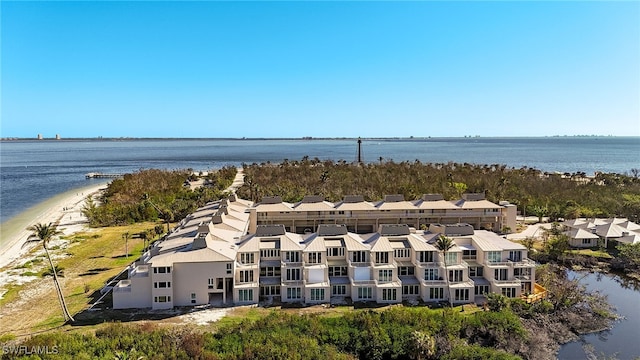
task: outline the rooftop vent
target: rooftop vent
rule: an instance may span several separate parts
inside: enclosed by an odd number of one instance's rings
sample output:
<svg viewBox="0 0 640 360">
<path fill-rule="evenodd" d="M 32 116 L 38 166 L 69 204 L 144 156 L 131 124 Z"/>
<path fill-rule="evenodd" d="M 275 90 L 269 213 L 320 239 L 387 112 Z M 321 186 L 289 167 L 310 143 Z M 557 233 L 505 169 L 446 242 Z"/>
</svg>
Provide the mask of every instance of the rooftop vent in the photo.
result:
<svg viewBox="0 0 640 360">
<path fill-rule="evenodd" d="M 305 196 L 302 200 L 302 203 L 317 203 L 325 201 L 323 200 L 325 199 L 321 196 L 313 195 L 307 195 L 309 196 Z"/>
<path fill-rule="evenodd" d="M 411 232 L 409 226 L 405 224 L 384 224 L 379 226 L 379 233 L 383 236 L 392 236 L 409 235 Z"/>
<path fill-rule="evenodd" d="M 392 195 L 385 195 L 384 200 L 386 202 L 399 202 L 404 201 L 404 196 L 401 194 L 396 194 Z"/>
<path fill-rule="evenodd" d="M 258 225 L 256 231 L 256 236 L 276 236 L 283 235 L 287 232 L 284 225 Z"/>
<path fill-rule="evenodd" d="M 424 201 L 439 201 L 444 200 L 444 198 L 442 194 L 423 194 L 422 199 Z"/>
<path fill-rule="evenodd" d="M 468 201 L 474 201 L 483 200 L 486 198 L 485 197 L 484 193 L 466 193 L 462 195 L 463 200 Z"/>
<path fill-rule="evenodd" d="M 319 236 L 327 236 L 346 235 L 348 231 L 347 232 L 347 227 L 343 224 L 319 224 L 317 232 Z"/>
<path fill-rule="evenodd" d="M 282 199 L 281 196 L 266 196 L 262 198 L 262 204 L 275 204 L 282 203 Z"/>
<path fill-rule="evenodd" d="M 343 200 L 344 203 L 355 203 L 364 202 L 364 196 L 360 195 L 346 195 Z"/>
</svg>

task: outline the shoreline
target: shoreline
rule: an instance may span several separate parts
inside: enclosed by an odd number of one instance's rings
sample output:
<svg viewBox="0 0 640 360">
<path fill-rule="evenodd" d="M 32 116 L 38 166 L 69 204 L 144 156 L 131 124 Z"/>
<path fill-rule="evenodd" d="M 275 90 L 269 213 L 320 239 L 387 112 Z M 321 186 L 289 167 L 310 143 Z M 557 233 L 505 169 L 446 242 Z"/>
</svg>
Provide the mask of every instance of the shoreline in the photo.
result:
<svg viewBox="0 0 640 360">
<path fill-rule="evenodd" d="M 0 239 L 0 268 L 7 266 L 27 253 L 33 247 L 25 246 L 30 234 L 26 228 L 37 223 L 54 223 L 59 222 L 59 229 L 65 236 L 81 230 L 86 226 L 86 220 L 81 212 L 86 198 L 106 188 L 107 182 L 101 184 L 81 187 L 56 195 L 25 210 L 1 224 Z"/>
</svg>

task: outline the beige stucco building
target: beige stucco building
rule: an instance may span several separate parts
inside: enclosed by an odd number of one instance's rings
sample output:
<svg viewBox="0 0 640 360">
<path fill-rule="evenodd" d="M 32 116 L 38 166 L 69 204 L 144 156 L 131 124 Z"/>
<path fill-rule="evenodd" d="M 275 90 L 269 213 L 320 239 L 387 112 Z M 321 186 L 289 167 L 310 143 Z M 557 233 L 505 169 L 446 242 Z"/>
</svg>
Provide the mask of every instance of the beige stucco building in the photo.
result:
<svg viewBox="0 0 640 360">
<path fill-rule="evenodd" d="M 304 303 L 343 303 L 365 301 L 380 303 L 398 303 L 404 300 L 430 302 L 450 300 L 455 303 L 478 302 L 486 292 L 498 292 L 512 298 L 530 293 L 534 290 L 535 264 L 527 258 L 527 251 L 523 246 L 506 240 L 494 232 L 480 229 L 500 229 L 515 221 L 515 208 L 508 204 L 496 205 L 475 194 L 466 194 L 461 200 L 450 202 L 437 195 L 426 195 L 415 201 L 406 201 L 399 195 L 388 196 L 382 201 L 374 203 L 366 202 L 359 196 L 350 196 L 335 205 L 312 195 L 297 204 L 284 203 L 277 197 L 267 198 L 255 205 L 234 196 L 206 206 L 185 218 L 163 241 L 157 243 L 138 261 L 128 268 L 128 279 L 120 281 L 113 289 L 113 308 L 141 308 L 164 309 L 176 306 L 254 304 L 261 302 Z M 456 245 L 444 256 L 434 245 L 440 235 L 451 237 Z"/>
</svg>

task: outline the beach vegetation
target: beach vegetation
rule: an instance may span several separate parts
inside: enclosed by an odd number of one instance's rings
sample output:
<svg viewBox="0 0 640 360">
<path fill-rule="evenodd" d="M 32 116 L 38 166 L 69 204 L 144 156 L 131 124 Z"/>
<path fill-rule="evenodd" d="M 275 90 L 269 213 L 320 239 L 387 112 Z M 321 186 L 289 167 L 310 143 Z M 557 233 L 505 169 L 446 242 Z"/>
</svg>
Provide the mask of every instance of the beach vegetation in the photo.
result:
<svg viewBox="0 0 640 360">
<path fill-rule="evenodd" d="M 177 222 L 206 203 L 223 198 L 225 189 L 231 185 L 237 172 L 236 167 L 225 167 L 207 175 L 207 185 L 192 190 L 188 187 L 183 186 L 186 179 L 193 175 L 187 170 L 159 170 L 155 169 L 143 170 L 126 175 L 120 179 L 114 179 L 107 187 L 106 191 L 96 199 L 91 198 L 87 199 L 82 211 L 89 221 L 90 225 L 95 227 L 104 226 L 117 226 L 161 219 L 166 223 Z M 162 225 L 157 225 L 156 233 L 164 231 Z"/>
</svg>

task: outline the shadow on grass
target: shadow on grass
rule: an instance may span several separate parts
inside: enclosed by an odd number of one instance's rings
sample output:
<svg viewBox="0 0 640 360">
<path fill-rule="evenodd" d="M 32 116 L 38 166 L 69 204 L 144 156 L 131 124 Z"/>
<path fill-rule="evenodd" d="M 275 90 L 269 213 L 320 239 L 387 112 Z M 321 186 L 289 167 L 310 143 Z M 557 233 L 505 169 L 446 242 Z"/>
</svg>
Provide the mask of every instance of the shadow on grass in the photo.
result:
<svg viewBox="0 0 640 360">
<path fill-rule="evenodd" d="M 92 268 L 94 269 L 90 269 L 85 272 L 81 274 L 78 275 L 82 277 L 86 276 L 95 275 L 108 270 L 111 270 L 111 268 Z"/>
</svg>

